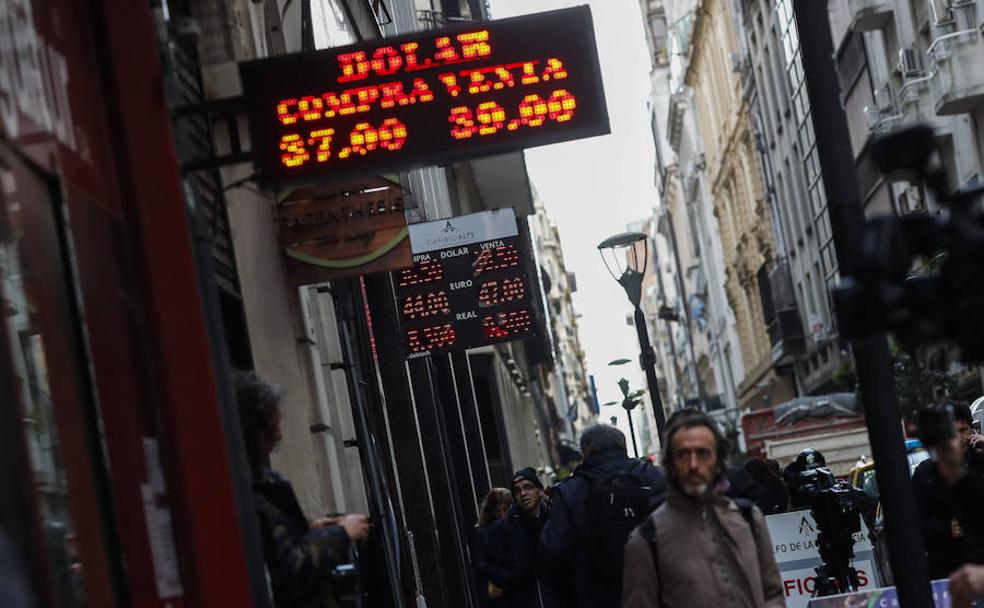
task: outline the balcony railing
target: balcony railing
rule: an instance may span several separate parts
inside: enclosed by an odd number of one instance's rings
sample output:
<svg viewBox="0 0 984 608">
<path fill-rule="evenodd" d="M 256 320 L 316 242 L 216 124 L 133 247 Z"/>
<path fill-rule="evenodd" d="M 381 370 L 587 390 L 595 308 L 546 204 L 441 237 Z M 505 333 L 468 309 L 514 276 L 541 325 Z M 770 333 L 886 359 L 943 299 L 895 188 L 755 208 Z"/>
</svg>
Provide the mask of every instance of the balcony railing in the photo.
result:
<svg viewBox="0 0 984 608">
<path fill-rule="evenodd" d="M 975 29 L 968 29 L 948 34 L 935 40 L 927 53 L 935 66 L 934 86 L 935 90 L 935 110 L 937 115 L 949 115 L 970 112 L 984 103 L 984 42 L 979 31 Z"/>
<path fill-rule="evenodd" d="M 450 24 L 473 21 L 471 19 L 463 17 L 446 16 L 443 12 L 439 11 L 423 9 L 417 10 L 417 16 L 421 29 L 428 30 L 439 29 Z"/>
</svg>

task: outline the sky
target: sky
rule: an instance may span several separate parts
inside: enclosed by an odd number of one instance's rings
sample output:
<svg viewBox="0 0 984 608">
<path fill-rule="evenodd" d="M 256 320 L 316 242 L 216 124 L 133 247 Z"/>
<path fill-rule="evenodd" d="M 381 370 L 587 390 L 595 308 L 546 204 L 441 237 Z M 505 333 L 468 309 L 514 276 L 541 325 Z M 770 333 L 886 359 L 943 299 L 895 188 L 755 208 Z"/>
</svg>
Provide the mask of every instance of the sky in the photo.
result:
<svg viewBox="0 0 984 608">
<path fill-rule="evenodd" d="M 584 316 L 580 319 L 580 336 L 587 355 L 588 371 L 596 377 L 599 403 L 623 399 L 616 380 L 626 376 L 634 389 L 646 386 L 638 361 L 638 344 L 634 328 L 625 322 L 632 309 L 623 291 L 606 270 L 596 245 L 609 236 L 626 231 L 628 223 L 648 217 L 659 199 L 654 183 L 655 152 L 647 107 L 650 63 L 639 0 L 491 0 L 492 18 L 502 18 L 587 4 L 591 5 L 612 134 L 526 150 L 528 172 L 560 234 L 567 269 L 576 274 L 578 291 L 574 295 L 575 310 Z M 618 414 L 620 427 L 627 426 L 622 408 L 602 407 L 602 419 Z M 631 359 L 631 363 L 617 367 L 606 365 L 619 357 Z"/>
</svg>

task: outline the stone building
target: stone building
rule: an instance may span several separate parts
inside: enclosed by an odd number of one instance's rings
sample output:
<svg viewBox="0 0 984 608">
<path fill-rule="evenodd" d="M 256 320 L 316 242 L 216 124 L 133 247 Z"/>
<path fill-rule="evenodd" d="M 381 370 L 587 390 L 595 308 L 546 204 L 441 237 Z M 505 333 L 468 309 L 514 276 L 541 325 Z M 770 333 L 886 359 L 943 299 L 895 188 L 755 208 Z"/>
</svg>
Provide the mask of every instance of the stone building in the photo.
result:
<svg viewBox="0 0 984 608">
<path fill-rule="evenodd" d="M 828 289 L 838 278 L 826 201 L 816 149 L 816 138 L 806 90 L 795 21 L 790 0 L 771 2 L 748 0 L 742 3 L 739 26 L 741 51 L 736 55 L 737 65 L 754 83 L 749 95 L 755 126 L 755 138 L 761 158 L 768 203 L 771 208 L 777 263 L 767 279 L 772 298 L 772 313 L 767 320 L 776 365 L 794 374 L 798 394 L 816 394 L 833 392 L 833 375 L 843 360 L 837 340 Z"/>
<path fill-rule="evenodd" d="M 641 3 L 652 60 L 650 108 L 656 155 L 655 180 L 660 196 L 650 217 L 641 229 L 652 237 L 652 275 L 647 277 L 643 303 L 659 361 L 664 402 L 669 409 L 699 403 L 725 424 L 733 427 L 738 417 L 737 383 L 745 376 L 734 311 L 725 290 L 725 258 L 719 234 L 719 220 L 715 215 L 704 152 L 694 94 L 686 79 L 692 57 L 696 3 L 651 0 Z"/>
<path fill-rule="evenodd" d="M 788 377 L 779 375 L 773 365 L 772 348 L 766 326 L 766 306 L 771 300 L 763 288 L 776 264 L 775 240 L 753 128 L 753 123 L 747 93 L 750 84 L 732 60 L 739 48 L 738 27 L 732 5 L 720 0 L 700 0 L 695 8 L 694 27 L 690 42 L 691 54 L 683 79 L 692 90 L 699 134 L 702 142 L 708 187 L 719 229 L 725 269 L 725 290 L 734 314 L 745 374 L 737 386 L 739 408 L 764 406 L 762 395 L 768 393 L 772 402 L 779 402 L 794 395 L 795 387 Z"/>
</svg>

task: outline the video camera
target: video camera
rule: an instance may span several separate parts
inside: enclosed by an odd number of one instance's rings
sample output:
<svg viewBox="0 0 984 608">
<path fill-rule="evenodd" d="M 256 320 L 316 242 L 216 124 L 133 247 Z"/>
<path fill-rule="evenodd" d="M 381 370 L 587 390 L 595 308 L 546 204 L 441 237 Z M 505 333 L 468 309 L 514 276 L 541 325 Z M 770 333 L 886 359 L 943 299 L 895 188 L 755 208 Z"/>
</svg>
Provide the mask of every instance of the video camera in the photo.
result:
<svg viewBox="0 0 984 608">
<path fill-rule="evenodd" d="M 816 542 L 822 562 L 817 568 L 816 596 L 824 596 L 856 590 L 861 586 L 856 571 L 850 564 L 854 557 L 854 535 L 861 530 L 861 516 L 868 508 L 870 501 L 866 494 L 843 481 L 837 480 L 827 467 L 823 455 L 818 451 L 806 448 L 798 455 L 796 460 L 787 466 L 783 474 L 794 508 L 808 506 L 819 530 Z"/>
<path fill-rule="evenodd" d="M 872 144 L 871 154 L 879 171 L 885 175 L 915 182 L 922 181 L 946 211 L 940 214 L 919 213 L 869 219 L 860 229 L 855 276 L 849 277 L 831 291 L 842 337 L 856 338 L 884 331 L 894 332 L 904 345 L 911 348 L 930 341 L 952 340 L 960 347 L 961 359 L 966 362 L 984 361 L 984 266 L 984 216 L 978 198 L 984 191 L 984 182 L 955 193 L 949 193 L 944 170 L 935 162 L 937 147 L 933 130 L 926 126 L 916 126 L 881 137 Z M 914 263 L 920 259 L 927 261 L 921 271 L 913 272 Z"/>
</svg>

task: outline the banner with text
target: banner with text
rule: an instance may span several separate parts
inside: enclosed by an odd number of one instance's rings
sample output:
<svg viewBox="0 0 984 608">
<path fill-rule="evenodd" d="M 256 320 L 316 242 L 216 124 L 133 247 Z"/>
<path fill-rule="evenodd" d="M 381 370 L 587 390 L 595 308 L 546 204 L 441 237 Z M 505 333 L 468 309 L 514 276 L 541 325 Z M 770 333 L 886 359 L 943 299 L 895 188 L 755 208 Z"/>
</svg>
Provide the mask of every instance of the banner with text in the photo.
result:
<svg viewBox="0 0 984 608">
<path fill-rule="evenodd" d="M 765 518 L 774 549 L 774 556 L 782 578 L 787 608 L 806 608 L 815 589 L 815 568 L 822 563 L 816 543 L 818 531 L 816 523 L 809 510 L 803 510 L 769 516 Z M 866 525 L 861 521 L 862 530 L 854 538 L 855 559 L 852 565 L 858 572 L 858 577 L 863 589 L 875 589 L 878 585 L 875 558 Z"/>
</svg>

